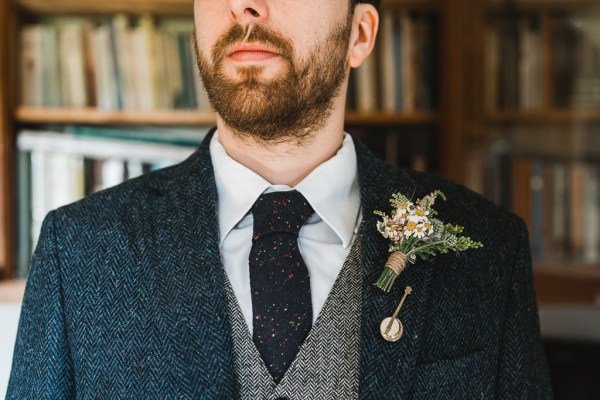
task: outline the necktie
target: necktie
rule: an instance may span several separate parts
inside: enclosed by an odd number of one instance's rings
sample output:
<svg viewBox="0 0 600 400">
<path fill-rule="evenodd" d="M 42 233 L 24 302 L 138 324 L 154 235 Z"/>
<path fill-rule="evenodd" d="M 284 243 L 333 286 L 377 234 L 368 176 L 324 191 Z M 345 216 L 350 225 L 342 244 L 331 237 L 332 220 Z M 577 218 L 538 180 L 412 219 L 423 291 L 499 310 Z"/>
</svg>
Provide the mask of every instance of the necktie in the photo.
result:
<svg viewBox="0 0 600 400">
<path fill-rule="evenodd" d="M 275 382 L 280 381 L 307 336 L 312 324 L 312 310 L 309 273 L 298 247 L 298 234 L 302 225 L 314 212 L 307 200 L 297 191 L 265 193 L 259 197 L 252 208 L 254 221 L 252 245 L 249 260 L 251 292 L 253 313 L 253 340 Z"/>
</svg>

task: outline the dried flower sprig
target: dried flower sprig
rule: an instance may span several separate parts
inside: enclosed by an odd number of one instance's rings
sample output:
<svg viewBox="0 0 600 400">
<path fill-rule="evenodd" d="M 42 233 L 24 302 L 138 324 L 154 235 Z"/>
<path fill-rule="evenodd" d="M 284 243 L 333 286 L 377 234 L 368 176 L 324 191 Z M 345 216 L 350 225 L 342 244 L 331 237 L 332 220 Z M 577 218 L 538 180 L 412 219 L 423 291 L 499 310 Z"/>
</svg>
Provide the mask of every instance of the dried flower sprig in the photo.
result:
<svg viewBox="0 0 600 400">
<path fill-rule="evenodd" d="M 391 217 L 381 211 L 374 211 L 375 214 L 382 217 L 381 221 L 377 222 L 377 229 L 385 238 L 389 238 L 391 242 L 389 250 L 391 254 L 382 273 L 376 283 L 378 287 L 387 292 L 391 290 L 396 279 L 409 262 L 414 264 L 418 258 L 425 260 L 435 255 L 452 251 L 458 252 L 473 248 L 482 248 L 483 244 L 464 236 L 459 236 L 463 231 L 463 227 L 449 223 L 445 224 L 436 217 L 437 211 L 432 208 L 438 196 L 445 200 L 445 196 L 441 191 L 437 190 L 430 194 L 413 202 L 405 196 L 399 193 L 393 194 L 390 203 L 393 208 Z"/>
</svg>

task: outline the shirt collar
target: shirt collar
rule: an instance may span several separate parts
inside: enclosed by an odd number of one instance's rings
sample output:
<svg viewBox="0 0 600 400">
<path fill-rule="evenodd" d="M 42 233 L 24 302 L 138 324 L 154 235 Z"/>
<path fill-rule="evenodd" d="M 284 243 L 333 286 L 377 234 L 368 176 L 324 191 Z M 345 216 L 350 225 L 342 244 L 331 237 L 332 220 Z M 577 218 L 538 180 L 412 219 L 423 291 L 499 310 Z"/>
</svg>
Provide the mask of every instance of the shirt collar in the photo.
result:
<svg viewBox="0 0 600 400">
<path fill-rule="evenodd" d="M 352 241 L 360 207 L 360 192 L 358 183 L 357 160 L 354 144 L 350 135 L 346 133 L 341 147 L 335 156 L 320 165 L 293 188 L 303 194 L 320 218 L 327 223 L 340 239 L 344 247 L 348 247 Z M 218 132 L 214 133 L 210 143 L 210 150 L 218 196 L 218 220 L 221 245 L 229 233 L 249 211 L 259 195 L 270 189 L 281 190 L 288 187 L 277 185 L 273 185 L 251 170 L 231 158 L 218 140 Z"/>
</svg>

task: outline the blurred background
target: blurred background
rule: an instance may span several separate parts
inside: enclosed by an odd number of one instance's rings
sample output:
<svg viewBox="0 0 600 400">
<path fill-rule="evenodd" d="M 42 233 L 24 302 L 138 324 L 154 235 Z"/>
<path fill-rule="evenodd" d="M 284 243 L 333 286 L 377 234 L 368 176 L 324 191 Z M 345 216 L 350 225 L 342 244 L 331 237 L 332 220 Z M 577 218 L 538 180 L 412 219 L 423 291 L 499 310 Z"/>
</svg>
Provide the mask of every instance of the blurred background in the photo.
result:
<svg viewBox="0 0 600 400">
<path fill-rule="evenodd" d="M 383 0 L 377 50 L 363 66 L 351 73 L 346 130 L 361 139 L 389 164 L 431 172 L 455 180 L 521 216 L 528 223 L 542 331 L 556 399 L 600 399 L 600 262 L 600 0 Z M 0 0 L 0 398 L 6 389 L 24 284 L 43 218 L 48 211 L 141 174 L 179 162 L 193 152 L 215 120 L 197 73 L 190 36 L 193 26 L 192 0 L 124 0 L 109 3 L 90 0 Z"/>
</svg>

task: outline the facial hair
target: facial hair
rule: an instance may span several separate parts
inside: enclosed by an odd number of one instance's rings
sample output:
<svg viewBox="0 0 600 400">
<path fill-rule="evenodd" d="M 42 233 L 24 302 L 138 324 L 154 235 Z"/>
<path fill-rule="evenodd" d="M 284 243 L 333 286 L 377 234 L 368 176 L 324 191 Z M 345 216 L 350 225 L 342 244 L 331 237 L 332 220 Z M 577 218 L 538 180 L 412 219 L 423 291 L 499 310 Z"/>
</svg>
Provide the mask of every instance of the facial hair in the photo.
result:
<svg viewBox="0 0 600 400">
<path fill-rule="evenodd" d="M 350 12 L 345 20 L 333 28 L 325 40 L 315 46 L 304 60 L 296 60 L 293 43 L 281 35 L 260 25 L 254 25 L 249 31 L 240 25 L 233 26 L 216 42 L 212 49 L 212 65 L 200 51 L 194 34 L 195 48 L 199 70 L 210 101 L 215 110 L 228 127 L 241 136 L 249 137 L 266 144 L 291 143 L 300 144 L 310 137 L 312 133 L 323 127 L 331 114 L 334 101 L 338 95 L 346 73 L 347 55 L 352 24 L 352 15 Z M 243 42 L 264 44 L 275 49 L 285 64 L 283 70 L 273 78 L 261 80 L 260 76 L 262 67 L 253 66 L 239 67 L 236 71 L 240 79 L 235 81 L 223 73 L 223 61 L 232 45 Z"/>
</svg>

